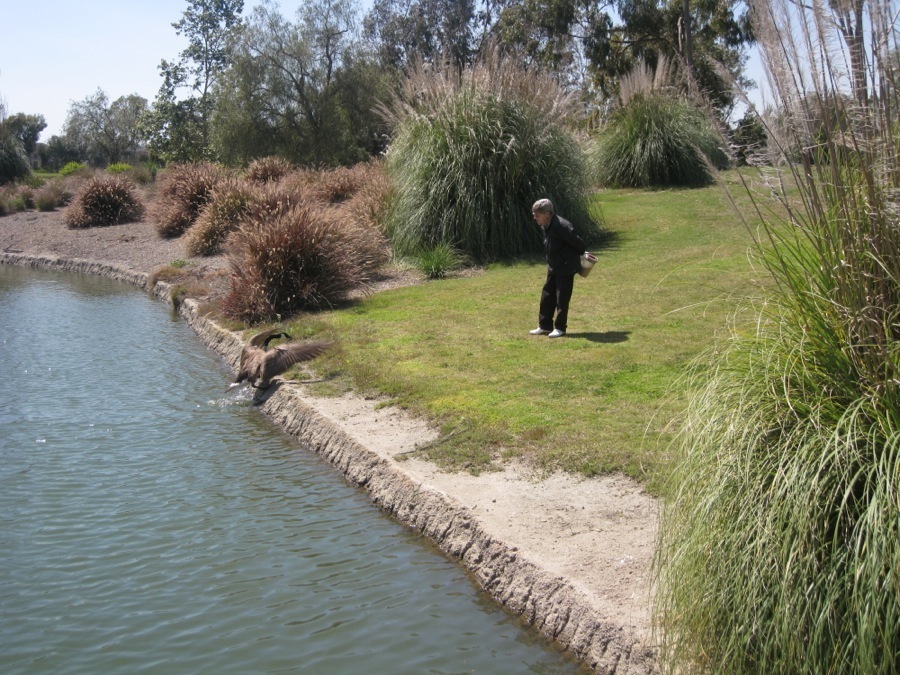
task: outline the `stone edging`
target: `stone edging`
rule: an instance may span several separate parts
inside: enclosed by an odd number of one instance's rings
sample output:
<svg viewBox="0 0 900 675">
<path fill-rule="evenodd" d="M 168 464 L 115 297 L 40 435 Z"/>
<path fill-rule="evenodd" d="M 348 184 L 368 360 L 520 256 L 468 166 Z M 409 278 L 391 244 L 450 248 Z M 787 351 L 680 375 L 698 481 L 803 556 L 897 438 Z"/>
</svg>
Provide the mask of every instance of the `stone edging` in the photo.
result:
<svg viewBox="0 0 900 675">
<path fill-rule="evenodd" d="M 620 675 L 642 675 L 657 672 L 654 650 L 635 639 L 619 626 L 601 620 L 584 595 L 562 577 L 552 575 L 485 531 L 472 511 L 447 494 L 411 479 L 396 463 L 371 451 L 285 387 L 278 387 L 259 408 L 286 431 L 334 465 L 350 482 L 365 488 L 374 502 L 395 519 L 427 536 L 447 554 L 460 561 L 487 593 L 546 635 L 553 638 L 596 672 Z M 88 260 L 0 253 L 0 263 L 101 275 L 131 283 L 168 301 L 171 286 L 160 281 L 149 289 L 149 275 L 129 269 Z M 221 356 L 236 370 L 242 346 L 240 336 L 199 315 L 197 302 L 187 299 L 178 310 L 206 345 Z"/>
</svg>

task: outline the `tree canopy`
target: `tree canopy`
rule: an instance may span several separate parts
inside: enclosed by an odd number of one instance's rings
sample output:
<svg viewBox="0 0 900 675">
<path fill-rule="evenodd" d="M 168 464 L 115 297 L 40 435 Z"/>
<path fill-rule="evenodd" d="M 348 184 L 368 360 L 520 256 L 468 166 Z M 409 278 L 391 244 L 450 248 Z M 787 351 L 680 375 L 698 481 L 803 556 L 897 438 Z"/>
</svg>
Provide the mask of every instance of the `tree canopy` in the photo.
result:
<svg viewBox="0 0 900 675">
<path fill-rule="evenodd" d="M 78 102 L 73 102 L 70 106 L 64 129 L 67 144 L 77 150 L 82 160 L 96 166 L 102 166 L 121 161 L 133 161 L 142 147 L 142 137 L 140 132 L 139 121 L 147 109 L 147 100 L 135 94 L 127 95 L 110 102 L 108 95 L 99 88 L 95 93 Z"/>
<path fill-rule="evenodd" d="M 201 160 L 210 157 L 210 121 L 215 103 L 213 93 L 216 82 L 230 64 L 229 42 L 242 25 L 243 0 L 190 0 L 180 20 L 172 24 L 178 34 L 187 38 L 188 46 L 174 63 L 163 60 L 159 67 L 163 81 L 152 110 L 143 120 L 143 130 L 149 141 L 151 149 L 165 159 L 173 161 Z M 186 98 L 179 98 L 179 92 L 185 89 L 190 93 Z"/>
<path fill-rule="evenodd" d="M 235 45 L 232 67 L 222 78 L 217 94 L 214 143 L 218 157 L 229 163 L 244 163 L 255 158 L 277 153 L 297 163 L 334 165 L 352 163 L 365 159 L 383 148 L 384 125 L 373 112 L 377 99 L 387 93 L 385 75 L 362 48 L 356 29 L 356 6 L 348 0 L 311 0 L 299 8 L 295 22 L 285 19 L 274 4 L 264 3 L 257 8 Z"/>
</svg>

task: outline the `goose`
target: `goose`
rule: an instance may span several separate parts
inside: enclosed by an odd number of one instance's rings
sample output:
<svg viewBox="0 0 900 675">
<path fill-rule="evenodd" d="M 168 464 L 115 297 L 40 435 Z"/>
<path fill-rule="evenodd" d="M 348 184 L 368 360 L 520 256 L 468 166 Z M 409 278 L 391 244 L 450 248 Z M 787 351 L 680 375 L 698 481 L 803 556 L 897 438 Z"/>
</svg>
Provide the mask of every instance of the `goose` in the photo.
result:
<svg viewBox="0 0 900 675">
<path fill-rule="evenodd" d="M 289 367 L 297 363 L 310 360 L 320 355 L 330 347 L 330 342 L 291 343 L 277 346 L 273 349 L 268 349 L 269 342 L 280 337 L 291 339 L 290 335 L 276 328 L 254 335 L 243 349 L 241 355 L 239 371 L 235 381 L 230 384 L 226 391 L 238 386 L 246 380 L 256 389 L 266 389 L 270 386 L 272 378 L 284 373 Z"/>
</svg>

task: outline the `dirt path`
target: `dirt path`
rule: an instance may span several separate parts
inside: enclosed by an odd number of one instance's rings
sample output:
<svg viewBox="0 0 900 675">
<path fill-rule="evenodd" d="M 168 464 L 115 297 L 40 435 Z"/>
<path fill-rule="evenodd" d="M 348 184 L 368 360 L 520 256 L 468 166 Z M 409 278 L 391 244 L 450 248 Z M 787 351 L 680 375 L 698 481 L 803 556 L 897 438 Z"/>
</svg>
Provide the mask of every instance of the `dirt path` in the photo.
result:
<svg viewBox="0 0 900 675">
<path fill-rule="evenodd" d="M 435 439 L 434 429 L 398 410 L 352 394 L 339 398 L 308 397 L 301 384 L 285 385 L 284 390 L 307 406 L 353 444 L 365 449 L 413 488 L 414 494 L 401 497 L 397 485 L 389 486 L 383 495 L 373 492 L 373 499 L 393 515 L 437 540 L 444 550 L 460 559 L 489 593 L 547 633 L 555 636 L 599 672 L 645 673 L 654 671 L 649 612 L 649 571 L 656 534 L 657 504 L 636 482 L 621 476 L 586 479 L 560 474 L 540 479 L 518 464 L 511 464 L 503 471 L 477 476 L 445 472 L 409 453 L 419 445 Z M 54 258 L 100 261 L 146 274 L 177 259 L 186 259 L 182 241 L 160 239 L 150 221 L 88 230 L 67 230 L 60 212 L 42 213 L 29 211 L 0 218 L 0 262 L 23 264 L 23 255 L 32 258 L 28 264 L 54 265 Z M 194 268 L 208 275 L 227 269 L 226 260 L 217 257 L 194 260 Z M 418 508 L 423 492 L 438 497 L 442 507 L 426 518 Z M 372 478 L 358 479 L 345 470 L 350 479 L 368 486 Z M 286 412 L 277 408 L 269 413 L 278 421 Z"/>
</svg>

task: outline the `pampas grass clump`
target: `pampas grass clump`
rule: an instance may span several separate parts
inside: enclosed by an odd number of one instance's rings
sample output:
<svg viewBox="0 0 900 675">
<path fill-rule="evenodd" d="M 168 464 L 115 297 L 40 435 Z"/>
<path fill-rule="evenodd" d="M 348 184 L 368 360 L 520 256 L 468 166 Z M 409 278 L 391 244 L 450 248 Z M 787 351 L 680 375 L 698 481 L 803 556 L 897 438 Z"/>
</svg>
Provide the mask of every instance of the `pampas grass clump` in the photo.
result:
<svg viewBox="0 0 900 675">
<path fill-rule="evenodd" d="M 719 138 L 703 112 L 692 103 L 668 93 L 652 93 L 634 97 L 625 105 L 614 112 L 608 124 L 598 137 L 592 149 L 592 162 L 596 167 L 598 183 L 613 187 L 633 187 L 700 186 L 712 183 L 714 179 L 714 170 L 728 167 L 728 161 Z"/>
<path fill-rule="evenodd" d="M 81 188 L 65 211 L 64 218 L 69 228 L 73 229 L 120 224 L 137 220 L 143 211 L 143 205 L 135 190 L 134 184 L 129 180 L 120 176 L 108 176 L 98 175 L 87 181 Z"/>
<path fill-rule="evenodd" d="M 788 0 L 770 0 L 754 5 L 756 28 L 779 108 L 762 116 L 771 139 L 772 165 L 785 167 L 779 181 L 767 180 L 761 196 L 750 181 L 746 188 L 762 224 L 758 255 L 776 283 L 774 291 L 762 301 L 754 324 L 738 330 L 698 368 L 691 383 L 696 392 L 683 419 L 670 490 L 661 519 L 657 562 L 656 623 L 666 672 L 890 674 L 900 672 L 900 297 L 900 212 L 898 208 L 897 37 L 889 5 L 869 5 L 864 25 L 845 42 L 846 15 L 837 3 L 798 5 Z M 846 88 L 850 96 L 831 95 Z M 800 147 L 798 163 L 789 161 Z"/>
<path fill-rule="evenodd" d="M 552 78 L 520 67 L 493 54 L 460 76 L 455 67 L 419 67 L 410 72 L 406 91 L 386 114 L 397 127 L 387 158 L 387 168 L 395 190 L 388 231 L 396 252 L 410 255 L 445 243 L 481 262 L 542 250 L 542 238 L 531 217 L 530 206 L 539 198 L 550 198 L 560 213 L 573 222 L 587 241 L 600 238 L 599 215 L 587 212 L 588 177 L 581 146 L 566 124 L 573 116 L 573 103 Z"/>
</svg>

